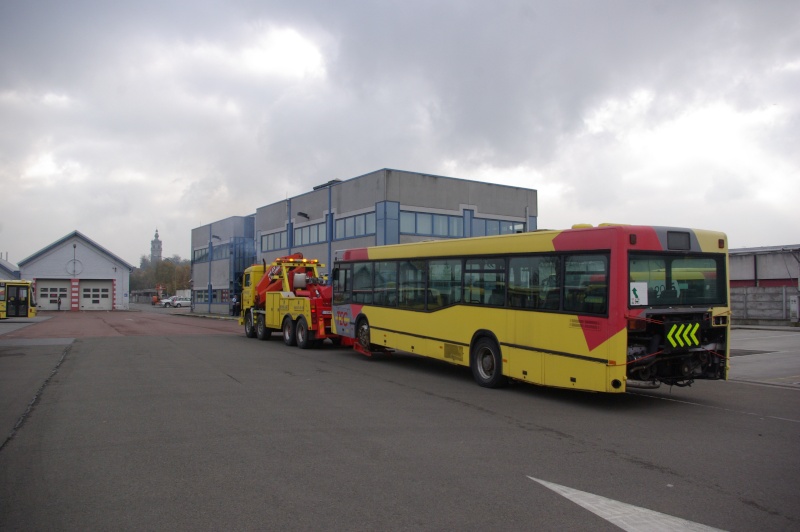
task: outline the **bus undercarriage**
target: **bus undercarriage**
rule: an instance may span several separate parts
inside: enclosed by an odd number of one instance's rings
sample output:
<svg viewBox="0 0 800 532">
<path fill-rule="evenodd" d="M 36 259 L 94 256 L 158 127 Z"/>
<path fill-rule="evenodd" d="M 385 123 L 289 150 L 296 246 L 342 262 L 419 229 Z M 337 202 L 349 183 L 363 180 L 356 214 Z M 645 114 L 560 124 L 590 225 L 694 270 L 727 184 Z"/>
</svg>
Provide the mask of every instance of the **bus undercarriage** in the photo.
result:
<svg viewBox="0 0 800 532">
<path fill-rule="evenodd" d="M 627 387 L 654 388 L 662 384 L 681 386 L 690 386 L 696 379 L 717 380 L 726 378 L 727 366 L 727 316 L 711 316 L 710 312 L 677 311 L 671 310 L 653 310 L 629 320 L 629 330 L 627 358 Z"/>
</svg>

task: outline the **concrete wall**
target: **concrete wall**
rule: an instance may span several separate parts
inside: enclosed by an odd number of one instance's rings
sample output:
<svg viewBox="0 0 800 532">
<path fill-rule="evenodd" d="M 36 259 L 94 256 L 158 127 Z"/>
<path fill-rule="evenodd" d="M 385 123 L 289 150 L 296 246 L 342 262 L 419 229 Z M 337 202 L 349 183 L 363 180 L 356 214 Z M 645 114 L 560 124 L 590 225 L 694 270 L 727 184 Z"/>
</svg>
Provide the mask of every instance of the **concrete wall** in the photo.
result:
<svg viewBox="0 0 800 532">
<path fill-rule="evenodd" d="M 773 324 L 790 325 L 798 325 L 790 322 L 789 303 L 789 296 L 798 294 L 798 289 L 790 287 L 740 287 L 731 289 L 731 308 L 733 313 L 732 324 L 755 324 L 768 322 Z"/>
</svg>

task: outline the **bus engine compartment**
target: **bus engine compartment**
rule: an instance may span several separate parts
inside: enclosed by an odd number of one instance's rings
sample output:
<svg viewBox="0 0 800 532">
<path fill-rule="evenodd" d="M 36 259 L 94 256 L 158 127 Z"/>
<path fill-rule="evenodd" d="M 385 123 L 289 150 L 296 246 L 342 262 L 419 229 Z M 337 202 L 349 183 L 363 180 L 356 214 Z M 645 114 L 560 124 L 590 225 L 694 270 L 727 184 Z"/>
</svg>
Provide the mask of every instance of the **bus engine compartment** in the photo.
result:
<svg viewBox="0 0 800 532">
<path fill-rule="evenodd" d="M 727 316 L 714 316 L 708 311 L 702 312 L 656 310 L 628 320 L 627 372 L 627 386 L 634 388 L 657 388 L 661 383 L 673 386 L 690 386 L 696 379 L 717 380 L 726 378 L 728 333 Z"/>
</svg>

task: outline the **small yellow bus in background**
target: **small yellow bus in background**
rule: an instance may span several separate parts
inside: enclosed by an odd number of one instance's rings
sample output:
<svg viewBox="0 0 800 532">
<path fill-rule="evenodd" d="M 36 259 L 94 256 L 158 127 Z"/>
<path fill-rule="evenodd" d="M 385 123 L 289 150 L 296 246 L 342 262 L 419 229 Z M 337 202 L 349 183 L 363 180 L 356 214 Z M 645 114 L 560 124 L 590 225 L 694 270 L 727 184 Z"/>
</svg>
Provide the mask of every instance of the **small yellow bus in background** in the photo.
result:
<svg viewBox="0 0 800 532">
<path fill-rule="evenodd" d="M 36 304 L 31 282 L 23 280 L 0 280 L 0 319 L 4 319 L 14 317 L 36 317 Z"/>
<path fill-rule="evenodd" d="M 621 393 L 630 388 L 653 388 L 662 384 L 686 386 L 698 379 L 726 379 L 728 373 L 730 321 L 727 236 L 719 232 L 681 228 L 604 224 L 598 227 L 578 226 L 568 230 L 552 230 L 485 237 L 432 241 L 337 251 L 332 274 L 334 333 L 355 340 L 356 349 L 366 354 L 382 350 L 398 350 L 470 367 L 475 380 L 483 387 L 501 387 L 510 379 L 542 385 L 598 392 Z"/>
</svg>

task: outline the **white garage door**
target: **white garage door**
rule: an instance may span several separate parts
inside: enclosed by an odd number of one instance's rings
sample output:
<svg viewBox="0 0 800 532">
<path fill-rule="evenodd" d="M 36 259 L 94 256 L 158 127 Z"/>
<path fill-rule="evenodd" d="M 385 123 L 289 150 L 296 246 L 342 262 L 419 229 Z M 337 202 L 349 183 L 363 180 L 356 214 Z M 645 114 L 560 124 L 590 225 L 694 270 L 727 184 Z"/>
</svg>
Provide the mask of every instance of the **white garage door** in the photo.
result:
<svg viewBox="0 0 800 532">
<path fill-rule="evenodd" d="M 80 297 L 80 310 L 112 310 L 113 305 L 112 294 L 112 280 L 81 280 L 79 289 Z"/>
<path fill-rule="evenodd" d="M 58 310 L 58 298 L 61 297 L 61 305 L 60 310 L 65 311 L 70 310 L 70 299 L 69 294 L 70 280 L 56 279 L 52 280 L 42 279 L 37 279 L 36 284 L 36 303 L 38 308 L 42 310 Z"/>
</svg>

